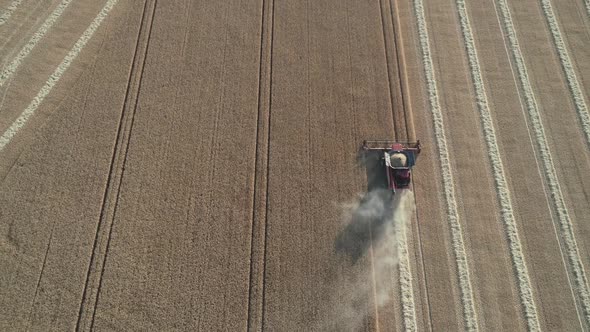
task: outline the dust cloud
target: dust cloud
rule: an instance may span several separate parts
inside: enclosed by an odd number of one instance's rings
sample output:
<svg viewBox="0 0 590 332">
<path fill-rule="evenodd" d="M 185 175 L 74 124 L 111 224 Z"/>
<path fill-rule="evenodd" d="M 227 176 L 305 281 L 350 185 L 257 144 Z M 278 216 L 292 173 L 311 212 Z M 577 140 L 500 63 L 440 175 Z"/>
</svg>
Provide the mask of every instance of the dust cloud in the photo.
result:
<svg viewBox="0 0 590 332">
<path fill-rule="evenodd" d="M 333 295 L 330 301 L 331 306 L 326 320 L 317 330 L 344 331 L 358 331 L 366 328 L 371 317 L 375 316 L 375 310 L 387 305 L 397 295 L 398 282 L 394 280 L 392 272 L 396 269 L 399 262 L 399 250 L 400 236 L 411 220 L 415 209 L 413 194 L 408 191 L 400 191 L 394 196 L 390 190 L 380 188 L 370 191 L 363 196 L 350 203 L 343 205 L 343 221 L 346 225 L 344 229 L 339 235 L 335 244 L 337 252 L 348 256 L 349 263 L 355 272 L 350 274 L 344 274 L 333 286 Z"/>
</svg>

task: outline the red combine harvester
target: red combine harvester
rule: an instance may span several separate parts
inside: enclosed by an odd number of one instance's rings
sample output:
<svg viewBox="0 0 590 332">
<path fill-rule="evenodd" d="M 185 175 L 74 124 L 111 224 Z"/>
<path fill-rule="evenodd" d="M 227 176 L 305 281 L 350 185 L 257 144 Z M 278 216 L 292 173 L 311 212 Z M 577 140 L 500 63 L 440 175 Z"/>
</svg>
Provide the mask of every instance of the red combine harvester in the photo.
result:
<svg viewBox="0 0 590 332">
<path fill-rule="evenodd" d="M 398 189 L 405 189 L 409 187 L 411 180 L 411 171 L 421 150 L 420 141 L 412 142 L 404 142 L 385 140 L 367 140 L 363 142 L 363 149 L 366 151 L 376 151 L 383 154 L 380 159 L 387 175 L 388 188 L 394 192 Z"/>
</svg>

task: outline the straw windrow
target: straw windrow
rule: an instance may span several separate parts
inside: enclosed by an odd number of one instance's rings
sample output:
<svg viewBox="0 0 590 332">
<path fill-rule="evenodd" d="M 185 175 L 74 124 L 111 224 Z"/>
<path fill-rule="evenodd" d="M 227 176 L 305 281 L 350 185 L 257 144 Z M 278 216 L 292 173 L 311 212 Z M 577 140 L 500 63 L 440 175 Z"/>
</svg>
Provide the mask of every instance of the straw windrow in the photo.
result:
<svg viewBox="0 0 590 332">
<path fill-rule="evenodd" d="M 509 244 L 509 248 L 512 260 L 512 264 L 516 273 L 521 302 L 530 331 L 540 331 L 540 326 L 537 311 L 525 258 L 522 247 L 517 226 L 514 215 L 511 197 L 498 144 L 495 127 L 489 106 L 473 34 L 466 5 L 464 0 L 457 0 L 456 2 L 465 46 L 467 53 L 473 85 L 476 95 L 476 103 L 478 108 L 484 136 L 488 151 L 488 155 L 491 165 L 496 188 L 496 192 L 500 206 L 502 219 Z"/>
<path fill-rule="evenodd" d="M 567 47 L 565 43 L 550 0 L 540 0 L 543 11 L 552 36 L 554 45 L 559 57 L 562 69 L 563 69 L 568 85 L 572 99 L 573 99 L 576 111 L 580 120 L 582 129 L 585 135 L 588 147 L 590 150 L 590 115 L 588 111 L 588 107 L 585 100 L 584 95 L 574 69 Z M 586 4 L 590 15 L 590 0 L 586 0 Z"/>
<path fill-rule="evenodd" d="M 464 323 L 466 331 L 478 331 L 477 316 L 474 303 L 472 286 L 464 241 L 457 206 L 457 202 L 447 142 L 445 125 L 443 120 L 432 57 L 423 4 L 422 0 L 414 0 L 414 11 L 416 16 L 423 63 L 426 78 L 428 95 L 434 128 L 434 133 L 439 155 L 439 161 L 441 165 L 442 183 L 444 189 L 447 212 L 447 220 L 450 226 L 452 246 L 457 267 Z"/>
<path fill-rule="evenodd" d="M 545 177 L 550 191 L 550 197 L 558 216 L 561 233 L 570 264 L 573 271 L 576 284 L 574 291 L 580 298 L 582 303 L 586 324 L 590 326 L 590 293 L 587 279 L 581 259 L 575 237 L 571 220 L 558 179 L 544 127 L 531 83 L 528 74 L 510 11 L 506 0 L 497 0 L 502 16 L 503 25 L 509 41 L 513 59 L 518 73 L 519 80 L 524 96 L 525 103 L 540 155 Z"/>
<path fill-rule="evenodd" d="M 14 11 L 16 11 L 22 2 L 22 0 L 13 0 L 9 5 L 0 15 L 0 26 L 4 24 L 9 20 L 12 15 Z"/>
</svg>

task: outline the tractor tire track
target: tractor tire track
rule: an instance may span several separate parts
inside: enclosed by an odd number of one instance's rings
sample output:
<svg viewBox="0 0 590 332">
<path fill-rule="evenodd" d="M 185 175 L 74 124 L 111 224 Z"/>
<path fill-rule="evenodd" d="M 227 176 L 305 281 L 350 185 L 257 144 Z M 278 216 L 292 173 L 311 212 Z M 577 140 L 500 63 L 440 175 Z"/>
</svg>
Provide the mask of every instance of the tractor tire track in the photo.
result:
<svg viewBox="0 0 590 332">
<path fill-rule="evenodd" d="M 398 72 L 405 123 L 405 137 L 410 141 L 416 141 L 415 129 L 414 125 L 412 105 L 405 56 L 403 36 L 398 2 L 394 0 L 390 0 L 390 13 L 392 24 L 395 50 L 397 51 L 397 58 Z M 422 272 L 420 278 L 425 284 L 426 280 L 424 273 L 424 261 L 420 236 L 420 231 L 415 233 L 417 245 L 417 253 L 419 256 L 416 263 L 420 264 L 419 268 Z M 413 316 L 404 315 L 405 329 L 413 325 L 416 330 L 416 318 L 415 302 L 413 297 L 408 299 L 408 307 L 412 307 Z M 432 325 L 432 320 L 430 316 L 430 302 L 426 291 L 426 307 L 422 309 L 428 313 L 430 328 Z M 407 233 L 400 236 L 400 241 L 407 242 Z M 405 255 L 409 259 L 407 251 L 400 250 L 399 252 Z M 414 201 L 416 203 L 416 194 L 414 190 L 412 193 Z M 415 225 L 419 230 L 419 223 L 416 216 Z M 402 266 L 400 264 L 400 275 L 402 274 L 401 270 Z M 402 291 L 402 299 L 406 299 L 403 295 Z M 424 289 L 428 288 L 424 284 Z"/>
<path fill-rule="evenodd" d="M 452 171 L 449 154 L 445 126 L 440 103 L 427 26 L 424 7 L 422 0 L 414 0 L 414 12 L 416 19 L 424 69 L 435 137 L 439 154 L 439 160 L 441 164 L 442 184 L 445 189 L 445 197 L 447 213 L 447 220 L 450 226 L 452 247 L 457 267 L 459 286 L 461 294 L 461 298 L 464 328 L 468 331 L 478 331 L 477 315 L 474 304 L 473 291 L 461 223 L 460 223 Z"/>
<path fill-rule="evenodd" d="M 546 21 L 553 39 L 553 43 L 558 54 L 559 59 L 567 81 L 571 96 L 574 102 L 576 111 L 580 120 L 581 126 L 585 136 L 588 147 L 590 150 L 590 116 L 583 92 L 571 60 L 568 49 L 563 39 L 560 27 L 554 12 L 552 4 L 550 0 L 540 0 L 541 6 L 543 10 Z M 590 0 L 586 0 L 586 8 L 590 11 Z"/>
<path fill-rule="evenodd" d="M 556 172 L 544 127 L 535 96 L 529 77 L 528 72 L 520 46 L 508 4 L 506 0 L 496 0 L 501 12 L 503 27 L 508 37 L 513 60 L 517 70 L 519 82 L 523 92 L 526 108 L 532 127 L 543 166 L 544 176 L 549 188 L 550 196 L 559 220 L 559 226 L 570 266 L 573 272 L 576 286 L 573 290 L 579 298 L 583 308 L 585 324 L 590 327 L 590 293 L 587 279 L 576 241 L 570 216 L 563 195 Z"/>
<path fill-rule="evenodd" d="M 404 67 L 400 62 L 400 57 L 403 53 L 399 48 L 397 23 L 392 12 L 393 10 L 391 1 L 382 1 L 380 6 L 381 12 L 381 19 L 383 31 L 384 45 L 387 64 L 392 113 L 393 126 L 396 140 L 403 141 L 409 139 L 408 133 L 413 131 L 413 123 L 410 130 L 408 122 L 407 100 L 404 93 L 405 85 L 402 79 L 402 71 Z M 413 279 L 409 255 L 407 235 L 408 228 L 405 226 L 396 228 L 397 240 L 397 250 L 399 257 L 398 267 L 403 328 L 407 331 L 417 331 L 416 309 L 413 286 Z M 390 8 L 384 8 L 383 3 L 387 3 Z M 386 34 L 386 25 L 387 25 L 390 31 Z M 399 85 L 394 85 L 393 81 Z M 400 117 L 399 113 L 403 113 Z"/>
<path fill-rule="evenodd" d="M 407 130 L 403 127 L 406 122 L 403 111 L 404 103 L 402 91 L 397 84 L 399 84 L 399 72 L 398 55 L 395 43 L 395 38 L 392 18 L 387 14 L 390 12 L 389 5 L 389 1 L 385 0 L 379 0 L 380 17 L 383 39 L 383 46 L 385 57 L 388 83 L 391 107 L 391 114 L 393 118 L 394 132 L 396 139 L 407 139 Z M 401 112 L 396 112 L 399 106 Z"/>
<path fill-rule="evenodd" d="M 116 211 L 133 124 L 134 117 L 137 109 L 137 103 L 141 86 L 143 71 L 149 46 L 150 36 L 158 0 L 145 1 L 132 67 L 130 71 L 126 94 L 112 157 L 108 180 L 102 202 L 102 206 L 88 268 L 76 326 L 76 330 L 92 330 L 104 271 L 104 265 L 108 254 L 113 222 L 116 215 Z M 109 0 L 108 4 L 114 5 L 118 0 Z"/>
<path fill-rule="evenodd" d="M 0 75 L 0 87 L 2 87 L 14 74 L 24 60 L 60 17 L 73 0 L 63 0 L 54 10 L 20 51 L 15 58 L 11 61 L 9 65 L 5 67 Z"/>
<path fill-rule="evenodd" d="M 403 103 L 403 109 L 405 124 L 405 137 L 410 141 L 416 141 L 411 102 L 405 56 L 403 37 L 401 30 L 401 21 L 399 15 L 399 9 L 398 2 L 393 0 L 389 0 L 390 5 L 389 12 L 392 21 L 393 37 L 393 43 L 396 54 L 398 79 L 400 86 L 402 105 Z"/>
<path fill-rule="evenodd" d="M 247 331 L 263 331 L 264 317 L 267 241 L 268 235 L 267 226 L 268 206 L 269 208 L 268 195 L 269 154 L 270 150 L 270 127 L 272 84 L 272 58 L 274 23 L 274 0 L 263 0 L 262 11 L 260 56 L 259 75 L 257 127 L 256 132 L 255 161 L 254 194 L 252 210 L 252 231 L 250 249 L 250 261 L 248 307 Z"/>
<path fill-rule="evenodd" d="M 517 277 L 521 303 L 523 307 L 528 326 L 530 331 L 540 331 L 538 315 L 527 267 L 513 210 L 510 191 L 507 183 L 503 160 L 499 150 L 495 127 L 491 112 L 481 71 L 479 60 L 469 17 L 466 7 L 465 0 L 456 0 L 462 33 L 471 71 L 471 75 L 476 96 L 476 101 L 483 129 L 484 136 L 488 150 L 488 155 L 492 168 L 501 214 L 509 244 L 512 261 Z"/>
</svg>

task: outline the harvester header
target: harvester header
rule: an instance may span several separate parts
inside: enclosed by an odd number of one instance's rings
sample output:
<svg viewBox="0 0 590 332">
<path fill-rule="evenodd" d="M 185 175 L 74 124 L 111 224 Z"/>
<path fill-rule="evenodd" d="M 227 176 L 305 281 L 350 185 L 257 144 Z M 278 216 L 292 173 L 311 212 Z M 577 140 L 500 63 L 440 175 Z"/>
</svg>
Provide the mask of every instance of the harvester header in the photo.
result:
<svg viewBox="0 0 590 332">
<path fill-rule="evenodd" d="M 420 141 L 413 142 L 409 141 L 377 140 L 365 140 L 363 143 L 363 149 L 366 151 L 375 151 L 381 154 L 380 159 L 387 176 L 388 188 L 394 192 L 398 189 L 407 189 L 411 182 L 411 171 L 421 150 Z"/>
</svg>

